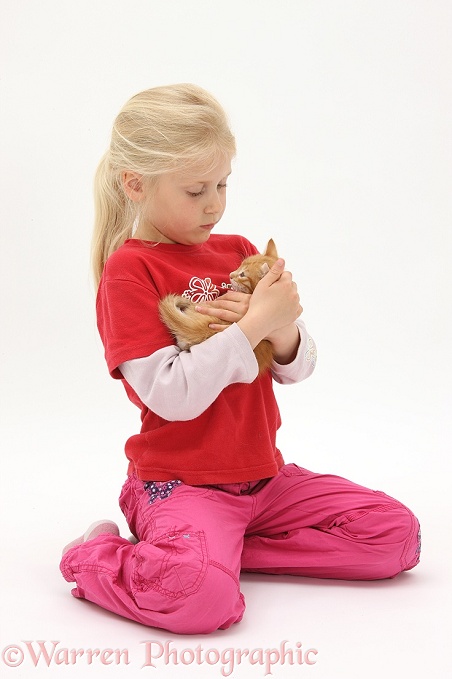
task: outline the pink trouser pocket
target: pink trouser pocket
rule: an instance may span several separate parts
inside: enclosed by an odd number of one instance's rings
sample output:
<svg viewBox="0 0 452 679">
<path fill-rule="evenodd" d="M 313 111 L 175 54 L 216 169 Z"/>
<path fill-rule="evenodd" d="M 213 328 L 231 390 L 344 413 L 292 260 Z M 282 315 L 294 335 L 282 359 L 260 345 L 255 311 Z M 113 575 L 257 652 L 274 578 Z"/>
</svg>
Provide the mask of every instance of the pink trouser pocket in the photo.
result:
<svg viewBox="0 0 452 679">
<path fill-rule="evenodd" d="M 134 556 L 134 566 L 132 572 L 132 579 L 136 588 L 133 593 L 138 605 L 146 607 L 149 597 L 146 593 L 151 589 L 173 599 L 186 597 L 199 590 L 205 576 L 207 567 L 207 553 L 204 534 L 202 531 L 186 533 L 176 531 L 159 536 L 153 539 L 152 543 L 142 542 L 137 546 Z"/>
</svg>

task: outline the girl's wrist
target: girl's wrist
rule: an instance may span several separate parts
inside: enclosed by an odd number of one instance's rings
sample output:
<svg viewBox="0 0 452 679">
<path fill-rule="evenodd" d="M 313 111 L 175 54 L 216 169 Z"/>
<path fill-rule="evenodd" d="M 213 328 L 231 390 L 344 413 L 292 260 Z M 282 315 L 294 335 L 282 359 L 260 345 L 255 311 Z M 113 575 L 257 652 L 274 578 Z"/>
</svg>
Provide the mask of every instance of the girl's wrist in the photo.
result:
<svg viewBox="0 0 452 679">
<path fill-rule="evenodd" d="M 258 320 L 248 311 L 237 323 L 238 326 L 247 338 L 250 344 L 253 349 L 264 339 L 267 334 L 265 329 L 263 329 Z"/>
<path fill-rule="evenodd" d="M 272 333 L 265 338 L 271 342 L 273 349 L 275 362 L 284 365 L 291 363 L 295 358 L 297 354 L 300 342 L 300 336 L 297 324 L 293 323 Z"/>
</svg>

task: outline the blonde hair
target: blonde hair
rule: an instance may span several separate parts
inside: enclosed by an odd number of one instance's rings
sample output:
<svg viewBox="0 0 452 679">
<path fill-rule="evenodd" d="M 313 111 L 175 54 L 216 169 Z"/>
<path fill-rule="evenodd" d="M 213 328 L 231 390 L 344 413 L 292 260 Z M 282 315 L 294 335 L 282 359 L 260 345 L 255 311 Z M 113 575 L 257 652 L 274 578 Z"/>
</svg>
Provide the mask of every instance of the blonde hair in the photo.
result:
<svg viewBox="0 0 452 679">
<path fill-rule="evenodd" d="M 96 287 L 99 282 L 107 258 L 132 235 L 134 223 L 140 219 L 139 205 L 129 199 L 123 189 L 122 176 L 125 171 L 139 173 L 149 186 L 163 174 L 196 166 L 202 167 L 207 174 L 223 156 L 231 158 L 235 155 L 235 140 L 230 130 L 224 110 L 213 96 L 201 88 L 191 84 L 177 84 L 149 89 L 132 97 L 121 110 L 113 125 L 110 147 L 101 160 L 96 172 L 94 184 L 95 220 L 92 244 L 92 263 Z"/>
</svg>

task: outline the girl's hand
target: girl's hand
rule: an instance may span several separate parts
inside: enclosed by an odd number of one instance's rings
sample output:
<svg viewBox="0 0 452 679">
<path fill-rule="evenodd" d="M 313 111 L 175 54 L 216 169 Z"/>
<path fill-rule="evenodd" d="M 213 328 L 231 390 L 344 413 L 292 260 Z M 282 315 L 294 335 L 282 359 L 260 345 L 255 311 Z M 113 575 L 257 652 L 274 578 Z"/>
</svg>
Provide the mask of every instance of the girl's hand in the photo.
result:
<svg viewBox="0 0 452 679">
<path fill-rule="evenodd" d="M 229 291 L 215 300 L 196 306 L 196 310 L 202 314 L 214 316 L 225 322 L 223 324 L 210 324 L 209 327 L 216 331 L 222 331 L 230 325 L 228 324 L 236 323 L 241 320 L 248 311 L 251 295 L 242 292 L 234 291 Z"/>
<path fill-rule="evenodd" d="M 258 313 L 262 324 L 267 330 L 265 339 L 274 334 L 278 331 L 294 322 L 302 312 L 296 283 L 292 279 L 292 274 L 284 269 L 284 260 L 279 259 L 270 270 L 258 284 L 252 296 L 249 307 L 250 313 Z"/>
<path fill-rule="evenodd" d="M 238 324 L 248 338 L 253 348 L 264 338 L 275 339 L 275 332 L 293 324 L 302 311 L 296 285 L 293 281 L 291 273 L 284 270 L 284 260 L 279 259 L 257 285 L 251 297 L 247 314 Z"/>
</svg>

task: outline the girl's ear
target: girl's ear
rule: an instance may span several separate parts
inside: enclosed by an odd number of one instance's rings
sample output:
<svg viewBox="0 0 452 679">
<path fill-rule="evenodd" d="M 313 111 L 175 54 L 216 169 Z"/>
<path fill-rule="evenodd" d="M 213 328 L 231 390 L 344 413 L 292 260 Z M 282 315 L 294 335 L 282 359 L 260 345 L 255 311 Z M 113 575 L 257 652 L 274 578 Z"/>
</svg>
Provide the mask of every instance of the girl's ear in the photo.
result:
<svg viewBox="0 0 452 679">
<path fill-rule="evenodd" d="M 263 254 L 270 257 L 278 258 L 277 250 L 274 242 L 273 239 L 270 239 Z"/>
<path fill-rule="evenodd" d="M 127 171 L 122 174 L 122 182 L 124 191 L 130 200 L 134 202 L 141 202 L 144 198 L 143 177 L 137 173 Z"/>
</svg>

